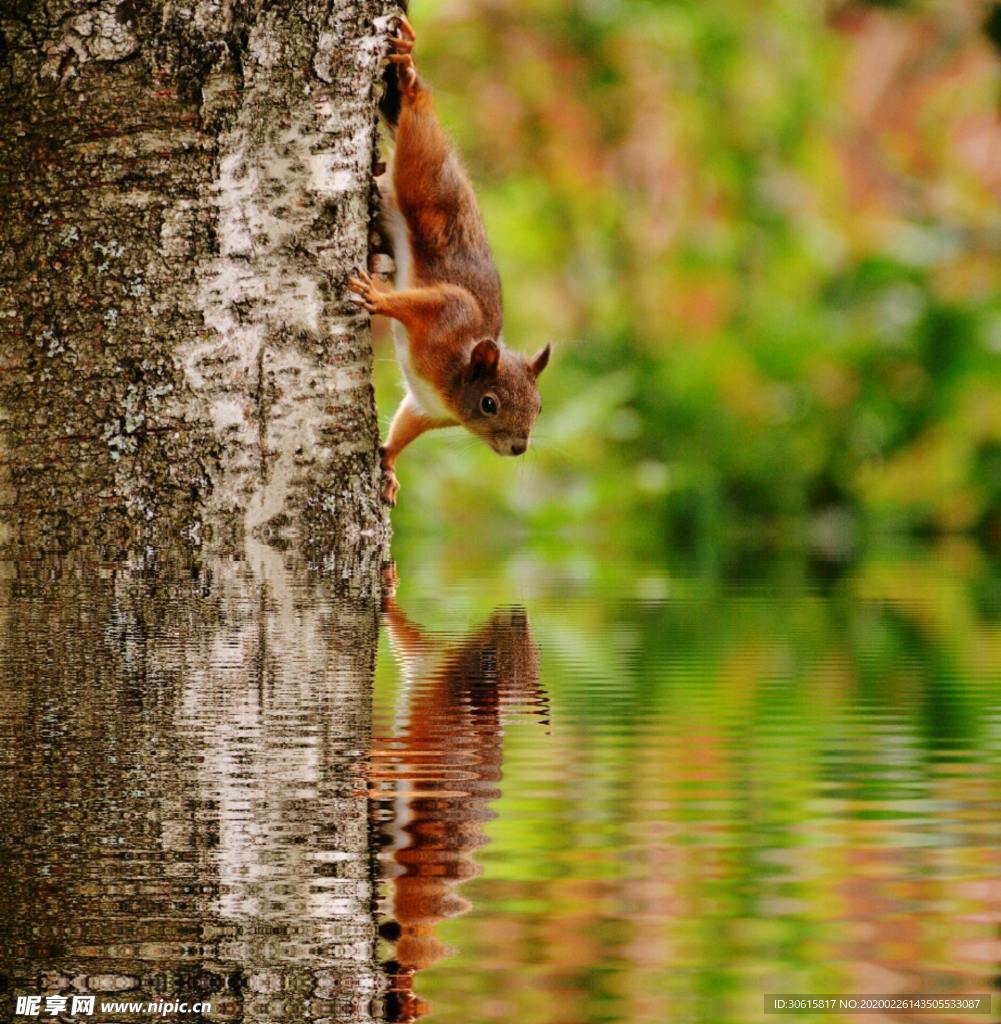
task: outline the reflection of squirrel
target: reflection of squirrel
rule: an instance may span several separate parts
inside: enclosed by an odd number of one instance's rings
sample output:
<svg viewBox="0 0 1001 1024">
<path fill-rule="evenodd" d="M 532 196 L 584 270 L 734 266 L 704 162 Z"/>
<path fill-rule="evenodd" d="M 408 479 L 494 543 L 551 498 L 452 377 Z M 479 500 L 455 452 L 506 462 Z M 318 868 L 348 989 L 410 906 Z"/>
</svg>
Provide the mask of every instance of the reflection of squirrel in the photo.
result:
<svg viewBox="0 0 1001 1024">
<path fill-rule="evenodd" d="M 479 873 L 473 853 L 486 842 L 482 825 L 493 817 L 490 805 L 499 795 L 503 753 L 502 722 L 505 715 L 526 711 L 546 722 L 549 708 L 539 675 L 539 656 L 525 611 L 519 608 L 496 609 L 487 622 L 461 640 L 443 640 L 419 627 L 400 610 L 395 601 L 395 570 L 389 570 L 382 610 L 394 654 L 400 662 L 409 690 L 404 722 L 390 735 L 375 738 L 371 752 L 370 797 L 384 836 L 385 863 L 392 853 L 391 918 L 381 926 L 381 935 L 395 943 L 395 958 L 385 965 L 390 983 L 385 999 L 386 1021 L 414 1021 L 425 1014 L 428 1006 L 412 991 L 416 973 L 437 963 L 449 950 L 434 933 L 441 920 L 466 912 L 470 904 L 454 891 L 458 885 Z"/>
<path fill-rule="evenodd" d="M 383 498 L 394 504 L 399 487 L 393 467 L 402 449 L 428 429 L 462 424 L 502 456 L 524 453 L 541 406 L 536 380 L 549 361 L 549 345 L 531 359 L 506 349 L 501 339 L 502 313 L 501 288 L 471 183 L 436 118 L 431 95 L 417 74 L 412 55 L 415 34 L 406 18 L 402 16 L 389 60 L 396 65 L 395 82 L 387 75 L 390 91 L 382 110 L 396 129 L 392 182 L 381 182 L 383 226 L 393 245 L 396 268 L 396 291 L 385 291 L 363 270 L 350 283 L 368 310 L 392 318 L 397 356 L 405 376 L 407 392 L 396 413 L 381 455 L 385 475 Z"/>
</svg>

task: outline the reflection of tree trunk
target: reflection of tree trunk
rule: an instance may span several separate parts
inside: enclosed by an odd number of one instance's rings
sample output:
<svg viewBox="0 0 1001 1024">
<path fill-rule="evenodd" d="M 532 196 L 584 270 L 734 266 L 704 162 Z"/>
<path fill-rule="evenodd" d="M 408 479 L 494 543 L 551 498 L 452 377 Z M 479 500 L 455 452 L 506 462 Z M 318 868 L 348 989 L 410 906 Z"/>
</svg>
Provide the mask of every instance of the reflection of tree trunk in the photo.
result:
<svg viewBox="0 0 1001 1024">
<path fill-rule="evenodd" d="M 374 145 L 373 83 L 379 81 L 386 0 L 302 0 L 280 5 L 102 0 L 58 16 L 65 6 L 28 0 L 0 14 L 0 370 L 0 509 L 36 513 L 28 530 L 71 532 L 86 522 L 107 526 L 191 524 L 204 514 L 225 513 L 229 524 L 273 533 L 302 523 L 362 547 L 376 547 L 386 528 L 378 498 L 377 435 L 367 318 L 349 301 L 344 285 L 348 270 L 365 262 Z"/>
<path fill-rule="evenodd" d="M 251 564 L 218 560 L 193 573 L 152 565 L 142 572 L 80 564 L 11 565 L 0 587 L 0 752 L 0 973 L 11 981 L 0 995 L 0 1019 L 15 994 L 86 993 L 133 999 L 211 999 L 214 1019 L 260 1022 L 325 1019 L 344 1023 L 370 1020 L 381 977 L 375 963 L 368 811 L 362 760 L 370 742 L 370 706 L 377 628 L 374 607 L 333 596 L 326 586 L 267 549 L 255 548 Z"/>
<path fill-rule="evenodd" d="M 203 736 L 199 789 L 217 804 L 218 840 L 212 853 L 220 884 L 216 910 L 223 920 L 238 922 L 243 928 L 222 943 L 223 958 L 242 962 L 254 973 L 259 997 L 244 1004 L 245 1021 L 299 1019 L 302 996 L 318 1018 L 334 1013 L 337 1020 L 365 1020 L 378 989 L 373 962 L 372 882 L 364 772 L 361 760 L 370 731 L 377 620 L 370 607 L 325 601 L 275 553 L 261 547 L 258 558 L 260 585 L 244 615 L 213 636 L 196 664 L 190 661 L 179 716 L 183 731 Z M 312 987 L 299 993 L 288 987 L 296 978 Z"/>
<path fill-rule="evenodd" d="M 390 989 L 387 998 L 387 1020 L 412 1022 L 425 1014 L 428 1006 L 413 993 L 414 975 L 438 961 L 448 950 L 433 933 L 440 920 L 466 912 L 469 904 L 455 893 L 455 887 L 478 873 L 473 852 L 485 843 L 482 825 L 493 817 L 488 805 L 498 797 L 503 754 L 502 714 L 519 708 L 544 713 L 545 699 L 539 680 L 538 656 L 526 614 L 521 609 L 497 610 L 486 624 L 459 643 L 445 647 L 412 623 L 389 597 L 386 601 L 386 619 L 393 645 L 408 678 L 409 701 L 396 735 L 379 738 L 374 745 L 371 796 L 386 844 L 396 846 L 392 854 L 391 920 L 381 931 L 395 943 L 395 961 L 389 965 Z"/>
</svg>

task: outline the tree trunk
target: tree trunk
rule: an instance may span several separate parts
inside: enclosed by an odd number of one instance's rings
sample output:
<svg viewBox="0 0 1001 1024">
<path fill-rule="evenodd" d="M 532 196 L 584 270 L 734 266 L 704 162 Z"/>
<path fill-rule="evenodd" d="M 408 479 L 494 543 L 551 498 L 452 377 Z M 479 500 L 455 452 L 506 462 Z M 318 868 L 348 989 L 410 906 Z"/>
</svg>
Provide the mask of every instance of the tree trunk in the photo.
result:
<svg viewBox="0 0 1001 1024">
<path fill-rule="evenodd" d="M 0 378 L 0 513 L 21 535 L 150 536 L 182 529 L 197 539 L 203 527 L 282 540 L 321 539 L 344 573 L 376 564 L 389 530 L 379 495 L 378 441 L 367 317 L 349 298 L 345 278 L 366 261 L 376 143 L 375 100 L 392 8 L 387 0 L 303 0 L 273 5 L 257 0 L 6 0 L 0 9 Z"/>
</svg>

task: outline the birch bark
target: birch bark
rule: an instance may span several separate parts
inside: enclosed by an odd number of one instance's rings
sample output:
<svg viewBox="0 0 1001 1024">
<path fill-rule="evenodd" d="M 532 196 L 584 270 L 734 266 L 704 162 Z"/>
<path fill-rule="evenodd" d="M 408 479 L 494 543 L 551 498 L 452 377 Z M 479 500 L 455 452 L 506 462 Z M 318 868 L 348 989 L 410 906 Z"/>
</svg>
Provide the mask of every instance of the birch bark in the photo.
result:
<svg viewBox="0 0 1001 1024">
<path fill-rule="evenodd" d="M 377 563 L 389 529 L 379 498 L 378 440 L 367 317 L 350 301 L 345 279 L 366 260 L 376 145 L 375 94 L 393 8 L 384 0 L 301 0 L 278 5 L 255 0 L 15 0 L 0 5 L 0 513 L 15 534 L 104 535 L 212 530 L 254 533 L 267 539 L 322 541 L 344 568 Z"/>
</svg>

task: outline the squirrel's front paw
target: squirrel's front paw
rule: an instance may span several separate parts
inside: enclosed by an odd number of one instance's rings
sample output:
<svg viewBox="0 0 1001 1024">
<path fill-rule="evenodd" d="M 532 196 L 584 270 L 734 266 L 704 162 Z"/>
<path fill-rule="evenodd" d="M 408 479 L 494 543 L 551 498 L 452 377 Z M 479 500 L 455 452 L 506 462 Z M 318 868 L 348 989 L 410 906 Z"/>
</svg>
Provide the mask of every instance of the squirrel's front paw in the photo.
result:
<svg viewBox="0 0 1001 1024">
<path fill-rule="evenodd" d="M 381 297 L 369 273 L 363 270 L 358 270 L 355 277 L 349 278 L 349 287 L 361 300 L 361 304 L 371 313 L 378 313 L 381 307 Z"/>
<path fill-rule="evenodd" d="M 384 501 L 391 506 L 395 506 L 400 487 L 394 470 L 384 470 L 384 480 L 381 495 Z"/>
<path fill-rule="evenodd" d="M 393 464 L 395 460 L 390 459 L 386 446 L 380 446 L 379 451 L 381 468 L 384 476 L 381 497 L 391 506 L 395 505 L 397 495 L 399 491 L 399 483 L 396 477 Z"/>
</svg>

